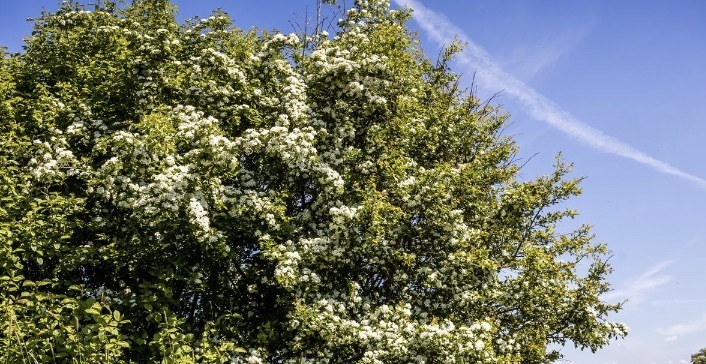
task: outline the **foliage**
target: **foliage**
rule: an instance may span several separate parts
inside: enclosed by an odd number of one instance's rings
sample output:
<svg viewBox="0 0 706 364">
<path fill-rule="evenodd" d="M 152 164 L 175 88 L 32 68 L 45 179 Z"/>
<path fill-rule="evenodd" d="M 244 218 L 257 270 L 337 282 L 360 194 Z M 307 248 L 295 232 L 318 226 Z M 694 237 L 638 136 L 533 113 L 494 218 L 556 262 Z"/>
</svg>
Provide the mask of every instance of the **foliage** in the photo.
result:
<svg viewBox="0 0 706 364">
<path fill-rule="evenodd" d="M 457 45 L 450 47 L 436 64 L 428 60 L 405 25 L 411 12 L 390 9 L 385 0 L 358 1 L 346 15 L 336 36 L 302 40 L 299 36 L 234 29 L 225 13 L 177 24 L 174 7 L 166 0 L 135 0 L 129 7 L 107 0 L 90 9 L 68 1 L 55 13 L 42 13 L 23 53 L 2 58 L 0 66 L 0 361 L 13 363 L 68 362 L 258 363 L 262 362 L 381 363 L 429 362 L 544 363 L 560 357 L 548 345 L 570 343 L 593 351 L 626 334 L 626 326 L 607 321 L 607 315 L 621 307 L 601 301 L 600 295 L 608 290 L 605 245 L 594 242 L 587 226 L 566 234 L 558 233 L 558 223 L 576 214 L 557 205 L 579 192 L 578 180 L 566 178 L 570 167 L 558 161 L 553 173 L 527 182 L 518 178 L 514 141 L 501 135 L 507 116 L 459 88 L 459 77 L 448 70 Z"/>
<path fill-rule="evenodd" d="M 700 350 L 700 351 L 696 353 L 691 355 L 691 363 L 694 364 L 706 364 L 706 348 Z"/>
</svg>

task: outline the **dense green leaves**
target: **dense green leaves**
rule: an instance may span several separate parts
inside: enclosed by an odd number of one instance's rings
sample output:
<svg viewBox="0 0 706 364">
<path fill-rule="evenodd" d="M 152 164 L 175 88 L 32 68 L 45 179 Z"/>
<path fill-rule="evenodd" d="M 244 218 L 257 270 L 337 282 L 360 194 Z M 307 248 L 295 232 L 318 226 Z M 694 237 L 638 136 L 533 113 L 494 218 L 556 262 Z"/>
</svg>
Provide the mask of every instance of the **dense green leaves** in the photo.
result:
<svg viewBox="0 0 706 364">
<path fill-rule="evenodd" d="M 691 360 L 692 364 L 702 364 L 706 363 L 706 349 L 701 349 L 700 351 L 696 353 L 691 355 Z"/>
<path fill-rule="evenodd" d="M 406 27 L 410 12 L 390 10 L 386 1 L 357 1 L 331 38 L 248 32 L 234 29 L 224 12 L 178 25 L 168 0 L 137 0 L 127 7 L 106 0 L 90 10 L 70 1 L 55 13 L 41 15 L 23 53 L 4 58 L 0 64 L 0 317 L 0 359 L 9 362 L 122 362 L 209 363 L 306 362 L 377 363 L 435 362 L 547 363 L 560 355 L 547 349 L 550 344 L 570 344 L 594 350 L 627 333 L 625 325 L 607 322 L 607 314 L 620 308 L 599 299 L 608 289 L 605 245 L 595 243 L 587 226 L 566 234 L 557 225 L 577 213 L 562 210 L 559 204 L 579 193 L 578 181 L 566 177 L 570 167 L 558 161 L 552 174 L 532 180 L 519 180 L 513 140 L 501 135 L 507 116 L 459 88 L 459 79 L 448 66 L 459 45 L 451 46 L 437 63 L 429 62 Z"/>
</svg>

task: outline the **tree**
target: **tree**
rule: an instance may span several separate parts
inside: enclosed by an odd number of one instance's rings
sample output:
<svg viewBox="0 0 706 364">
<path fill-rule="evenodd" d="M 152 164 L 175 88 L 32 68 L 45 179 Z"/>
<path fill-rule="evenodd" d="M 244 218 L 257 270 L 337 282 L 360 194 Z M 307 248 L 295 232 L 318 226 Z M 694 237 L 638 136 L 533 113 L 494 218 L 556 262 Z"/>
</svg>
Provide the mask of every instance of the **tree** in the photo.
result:
<svg viewBox="0 0 706 364">
<path fill-rule="evenodd" d="M 696 353 L 691 355 L 691 360 L 692 364 L 706 364 L 706 348 L 700 350 L 700 351 Z"/>
<path fill-rule="evenodd" d="M 39 17 L 23 53 L 5 57 L 0 64 L 0 240 L 0 358 L 6 362 L 166 362 L 377 363 L 430 362 L 547 363 L 561 356 L 547 346 L 570 343 L 593 351 L 628 333 L 626 326 L 606 320 L 621 305 L 602 302 L 600 295 L 609 290 L 606 245 L 594 242 L 588 226 L 560 234 L 558 224 L 577 213 L 559 208 L 562 202 L 579 192 L 579 180 L 566 177 L 571 166 L 558 161 L 552 173 L 526 182 L 518 178 L 515 142 L 501 134 L 507 116 L 463 89 L 448 65 L 459 45 L 449 46 L 435 64 L 426 58 L 406 24 L 412 12 L 391 9 L 384 0 L 356 1 L 331 39 L 324 32 L 311 40 L 292 35 L 234 29 L 225 12 L 177 24 L 174 7 L 166 0 L 134 0 L 130 6 L 106 0 L 90 10 L 74 1 Z"/>
</svg>

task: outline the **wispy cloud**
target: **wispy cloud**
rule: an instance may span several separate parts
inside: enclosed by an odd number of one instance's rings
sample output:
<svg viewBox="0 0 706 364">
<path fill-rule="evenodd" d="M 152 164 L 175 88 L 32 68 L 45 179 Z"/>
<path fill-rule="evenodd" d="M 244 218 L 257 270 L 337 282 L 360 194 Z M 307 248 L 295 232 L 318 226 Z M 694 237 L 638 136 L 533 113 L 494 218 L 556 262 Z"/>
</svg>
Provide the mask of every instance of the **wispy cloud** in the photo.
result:
<svg viewBox="0 0 706 364">
<path fill-rule="evenodd" d="M 671 335 L 673 336 L 690 334 L 695 332 L 706 331 L 706 313 L 697 320 L 684 323 L 676 324 L 665 329 L 658 330 L 662 333 L 666 335 Z"/>
<path fill-rule="evenodd" d="M 674 262 L 670 260 L 661 262 L 652 266 L 640 275 L 627 281 L 622 287 L 607 293 L 602 297 L 607 300 L 619 300 L 628 299 L 633 304 L 637 304 L 643 302 L 649 292 L 669 282 L 672 277 L 661 273 Z"/>
<path fill-rule="evenodd" d="M 591 26 L 587 24 L 575 26 L 570 30 L 564 29 L 558 34 L 553 34 L 551 38 L 540 39 L 530 44 L 526 43 L 520 44 L 515 46 L 507 60 L 503 60 L 503 66 L 511 71 L 514 76 L 526 82 L 530 81 L 543 71 L 554 64 L 562 58 L 573 51 L 590 32 Z"/>
<path fill-rule="evenodd" d="M 515 51 L 510 61 L 505 63 L 506 67 L 512 70 L 513 74 L 514 74 L 526 82 L 532 79 L 543 70 L 558 61 L 566 51 L 560 44 L 549 48 L 538 51 L 533 51 L 529 49 L 529 46 Z"/>
<path fill-rule="evenodd" d="M 668 336 L 663 340 L 668 341 L 676 341 L 678 340 L 678 336 L 674 335 L 672 336 Z"/>
<path fill-rule="evenodd" d="M 394 0 L 396 4 L 414 9 L 414 18 L 430 38 L 442 45 L 451 43 L 455 38 L 467 43 L 466 50 L 456 58 L 457 62 L 476 70 L 476 80 L 486 88 L 503 90 L 507 94 L 516 98 L 533 118 L 542 121 L 575 138 L 584 144 L 599 151 L 623 157 L 648 166 L 660 172 L 676 176 L 706 188 L 706 179 L 690 174 L 638 150 L 627 144 L 581 121 L 535 90 L 503 70 L 483 48 L 471 41 L 469 37 L 460 29 L 443 16 L 423 6 L 418 0 Z"/>
<path fill-rule="evenodd" d="M 649 303 L 651 303 L 657 305 L 671 305 L 694 304 L 701 304 L 706 303 L 706 298 L 695 298 L 691 299 L 684 299 L 662 300 L 654 300 Z"/>
</svg>

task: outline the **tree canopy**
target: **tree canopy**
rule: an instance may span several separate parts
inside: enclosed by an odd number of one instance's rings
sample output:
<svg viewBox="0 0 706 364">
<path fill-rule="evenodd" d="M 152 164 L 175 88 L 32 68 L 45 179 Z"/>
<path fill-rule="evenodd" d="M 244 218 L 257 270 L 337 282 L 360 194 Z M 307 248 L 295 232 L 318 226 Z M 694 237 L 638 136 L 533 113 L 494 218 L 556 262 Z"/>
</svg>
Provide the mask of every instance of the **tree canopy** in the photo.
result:
<svg viewBox="0 0 706 364">
<path fill-rule="evenodd" d="M 567 233 L 560 223 L 577 215 L 560 204 L 580 192 L 579 180 L 568 176 L 570 166 L 558 160 L 551 174 L 528 180 L 520 178 L 516 143 L 502 133 L 508 116 L 461 87 L 460 76 L 451 72 L 450 62 L 459 45 L 446 48 L 437 61 L 428 60 L 408 26 L 410 10 L 391 10 L 386 0 L 357 0 L 340 22 L 335 34 L 302 35 L 238 30 L 224 12 L 178 24 L 174 6 L 165 0 L 134 0 L 130 5 L 107 0 L 91 6 L 66 1 L 57 12 L 40 15 L 22 53 L 2 57 L 0 67 L 0 362 L 143 363 L 547 363 L 560 357 L 556 343 L 595 350 L 628 333 L 624 325 L 607 320 L 621 305 L 604 302 L 599 296 L 609 290 L 606 245 L 595 242 L 588 226 L 579 226 Z"/>
<path fill-rule="evenodd" d="M 703 348 L 696 353 L 691 355 L 691 363 L 694 364 L 706 364 L 706 348 Z"/>
</svg>

